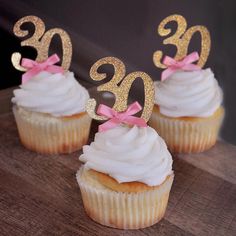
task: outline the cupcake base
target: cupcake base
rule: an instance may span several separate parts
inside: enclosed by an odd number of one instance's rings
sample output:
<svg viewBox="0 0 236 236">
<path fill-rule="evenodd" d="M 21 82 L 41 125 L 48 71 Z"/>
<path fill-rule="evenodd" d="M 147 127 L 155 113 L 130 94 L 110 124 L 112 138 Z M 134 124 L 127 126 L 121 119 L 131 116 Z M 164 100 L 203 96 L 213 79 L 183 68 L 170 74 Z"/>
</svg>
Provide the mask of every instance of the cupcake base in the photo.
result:
<svg viewBox="0 0 236 236">
<path fill-rule="evenodd" d="M 70 153 L 77 150 L 81 149 L 82 146 L 87 143 L 88 138 L 90 129 L 91 119 L 85 112 L 68 117 L 54 117 L 48 114 L 27 111 L 25 109 L 14 106 L 13 111 L 17 125 L 20 139 L 23 145 L 30 150 L 45 154 L 49 154 Z"/>
<path fill-rule="evenodd" d="M 151 117 L 149 121 L 149 125 L 155 129 L 158 133 L 165 141 L 169 149 L 173 153 L 196 153 L 204 151 L 212 147 L 216 142 L 221 125 L 223 120 L 224 114 L 224 108 L 222 107 L 218 108 L 216 112 L 212 116 L 204 118 L 192 117 L 171 118 L 161 114 L 157 105 L 155 105 Z"/>
<path fill-rule="evenodd" d="M 107 188 L 99 182 L 83 167 L 81 167 L 76 176 L 82 195 L 85 211 L 93 220 L 103 225 L 121 229 L 136 229 L 148 227 L 160 221 L 163 217 L 165 213 L 172 184 L 174 176 L 173 174 L 167 177 L 167 179 L 157 188 L 153 190 L 137 193 L 116 192 Z"/>
</svg>

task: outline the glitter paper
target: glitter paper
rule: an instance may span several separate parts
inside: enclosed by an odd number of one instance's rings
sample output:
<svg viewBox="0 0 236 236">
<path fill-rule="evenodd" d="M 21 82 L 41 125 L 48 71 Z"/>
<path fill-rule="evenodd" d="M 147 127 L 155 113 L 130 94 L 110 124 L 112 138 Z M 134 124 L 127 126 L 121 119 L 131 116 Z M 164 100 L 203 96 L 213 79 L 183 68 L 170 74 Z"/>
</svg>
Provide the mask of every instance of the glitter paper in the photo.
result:
<svg viewBox="0 0 236 236">
<path fill-rule="evenodd" d="M 13 65 L 17 70 L 22 71 L 26 71 L 28 70 L 20 65 L 21 58 L 21 54 L 17 52 L 16 52 L 12 54 L 11 61 Z"/>
<path fill-rule="evenodd" d="M 29 46 L 35 48 L 37 52 L 37 56 L 35 60 L 39 62 L 46 60 L 48 57 L 49 49 L 52 39 L 55 34 L 59 35 L 62 43 L 62 49 L 63 53 L 62 60 L 62 66 L 65 71 L 69 69 L 71 61 L 72 55 L 72 44 L 69 36 L 64 30 L 57 28 L 51 29 L 45 32 L 45 25 L 43 21 L 39 18 L 35 16 L 26 16 L 17 21 L 13 29 L 14 34 L 18 37 L 24 37 L 30 34 L 28 30 L 21 30 L 21 26 L 26 23 L 31 23 L 34 25 L 35 29 L 33 34 L 30 38 L 26 39 L 21 42 L 21 46 Z M 13 53 L 11 58 L 13 66 L 18 70 L 25 71 L 25 69 L 20 66 L 21 54 L 19 53 Z"/>
<path fill-rule="evenodd" d="M 105 91 L 110 92 L 114 94 L 116 99 L 113 107 L 117 112 L 121 112 L 126 110 L 128 105 L 128 100 L 129 92 L 133 83 L 137 78 L 142 78 L 144 85 L 144 93 L 145 97 L 142 115 L 140 116 L 146 121 L 148 121 L 151 115 L 153 107 L 154 101 L 154 87 L 152 79 L 146 73 L 142 72 L 134 72 L 129 74 L 125 76 L 126 71 L 125 66 L 123 62 L 117 58 L 113 57 L 107 57 L 99 60 L 91 67 L 90 72 L 90 77 L 96 81 L 100 81 L 106 78 L 106 73 L 98 73 L 98 68 L 103 65 L 108 64 L 113 65 L 114 69 L 114 74 L 111 80 L 108 82 L 97 87 L 97 91 Z M 87 106 L 87 111 L 90 116 L 94 119 L 100 120 L 104 120 L 105 118 L 97 115 L 95 111 L 96 107 L 96 101 L 93 99 L 89 99 Z"/>
<path fill-rule="evenodd" d="M 99 120 L 105 120 L 108 118 L 101 116 L 97 115 L 95 111 L 96 109 L 97 103 L 95 99 L 89 99 L 87 102 L 86 106 L 86 110 L 88 114 L 92 119 Z"/>
<path fill-rule="evenodd" d="M 164 40 L 163 39 L 163 44 L 168 45 L 168 44 L 175 45 L 177 50 L 174 58 L 175 60 L 179 60 L 186 56 L 188 52 L 188 50 L 189 44 L 193 36 L 198 31 L 201 35 L 201 51 L 199 60 L 197 64 L 201 67 L 203 67 L 204 66 L 207 60 L 210 50 L 211 45 L 211 41 L 209 32 L 206 27 L 198 25 L 197 26 L 193 26 L 187 30 L 187 24 L 186 20 L 183 16 L 179 15 L 170 15 L 161 22 L 158 27 L 158 32 L 160 36 L 167 36 L 171 34 L 171 29 L 166 27 L 168 23 L 173 21 L 177 23 L 177 27 L 176 32 L 169 37 Z M 159 68 L 166 68 L 166 66 L 161 63 L 162 58 L 163 56 L 163 52 L 159 50 L 155 52 L 154 51 L 153 58 L 154 64 Z"/>
</svg>

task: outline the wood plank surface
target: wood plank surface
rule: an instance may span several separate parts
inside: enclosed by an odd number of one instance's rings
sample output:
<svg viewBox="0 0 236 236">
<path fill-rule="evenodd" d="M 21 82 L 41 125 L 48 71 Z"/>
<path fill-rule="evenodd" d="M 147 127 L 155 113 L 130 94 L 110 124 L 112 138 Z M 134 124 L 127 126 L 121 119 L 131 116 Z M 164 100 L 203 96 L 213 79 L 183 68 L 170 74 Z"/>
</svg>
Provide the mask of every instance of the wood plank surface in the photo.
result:
<svg viewBox="0 0 236 236">
<path fill-rule="evenodd" d="M 39 236 L 64 235 L 68 236 L 77 235 L 174 235 L 236 235 L 236 172 L 235 168 L 236 154 L 236 147 L 219 141 L 214 148 L 201 154 L 174 156 L 174 165 L 175 177 L 166 214 L 162 221 L 151 227 L 139 230 L 119 230 L 106 227 L 93 222 L 84 212 L 80 191 L 74 175 L 81 165 L 78 159 L 80 152 L 76 152 L 70 155 L 40 155 L 26 149 L 20 144 L 14 119 L 12 113 L 0 115 L 0 231 L 0 235 L 13 236 Z M 97 125 L 94 121 L 92 126 L 91 139 L 97 129 Z"/>
</svg>

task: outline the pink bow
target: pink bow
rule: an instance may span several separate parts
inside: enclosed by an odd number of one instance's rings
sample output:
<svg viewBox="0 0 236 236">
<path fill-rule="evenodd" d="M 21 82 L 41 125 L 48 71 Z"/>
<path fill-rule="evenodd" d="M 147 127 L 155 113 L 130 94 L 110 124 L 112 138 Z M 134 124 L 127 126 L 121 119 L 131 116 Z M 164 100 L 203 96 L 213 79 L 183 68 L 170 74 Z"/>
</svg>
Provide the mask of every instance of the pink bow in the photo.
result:
<svg viewBox="0 0 236 236">
<path fill-rule="evenodd" d="M 176 60 L 168 56 L 165 56 L 163 60 L 163 64 L 167 66 L 167 69 L 163 71 L 161 76 L 161 80 L 164 80 L 176 71 L 180 69 L 187 71 L 194 71 L 202 69 L 197 65 L 193 64 L 191 64 L 199 59 L 199 56 L 197 52 L 193 52 L 185 57 L 180 61 L 176 61 Z"/>
<path fill-rule="evenodd" d="M 25 67 L 25 68 L 29 69 L 27 72 L 22 75 L 22 84 L 26 82 L 34 76 L 41 72 L 42 71 L 47 71 L 53 73 L 63 73 L 64 71 L 62 67 L 54 65 L 56 63 L 60 61 L 60 58 L 56 55 L 58 54 L 54 54 L 44 61 L 40 63 L 30 59 L 24 58 L 22 60 L 21 66 Z"/>
<path fill-rule="evenodd" d="M 99 132 L 105 131 L 107 130 L 115 127 L 122 123 L 133 125 L 136 125 L 142 127 L 147 127 L 147 125 L 144 119 L 137 117 L 131 115 L 133 115 L 140 111 L 142 108 L 138 102 L 134 102 L 129 106 L 128 107 L 126 111 L 122 112 L 118 112 L 111 108 L 103 104 L 100 104 L 97 110 L 97 112 L 100 116 L 101 115 L 111 119 L 107 121 L 104 124 L 100 125 L 99 126 Z"/>
</svg>

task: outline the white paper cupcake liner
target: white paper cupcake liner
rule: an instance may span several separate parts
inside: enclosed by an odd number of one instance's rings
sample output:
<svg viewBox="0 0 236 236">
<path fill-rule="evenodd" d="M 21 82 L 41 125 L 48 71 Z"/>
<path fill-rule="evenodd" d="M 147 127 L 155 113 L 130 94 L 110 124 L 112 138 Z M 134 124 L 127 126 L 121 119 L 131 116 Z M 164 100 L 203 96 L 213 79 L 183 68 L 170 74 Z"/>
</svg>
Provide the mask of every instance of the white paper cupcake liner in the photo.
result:
<svg viewBox="0 0 236 236">
<path fill-rule="evenodd" d="M 222 122 L 224 115 L 224 111 L 221 107 L 218 114 L 210 117 L 197 120 L 191 120 L 177 119 L 171 118 L 161 115 L 158 111 L 154 109 L 153 113 L 149 121 L 149 125 L 155 129 L 158 133 L 165 141 L 169 149 L 173 153 L 195 153 L 204 151 L 212 147 L 216 142 L 218 135 Z"/>
<path fill-rule="evenodd" d="M 113 191 L 107 188 L 103 187 L 99 187 L 92 184 L 83 177 L 83 167 L 81 167 L 76 176 L 82 195 L 85 210 L 89 217 L 95 221 L 103 225 L 116 228 L 125 229 L 136 229 L 148 227 L 156 223 L 162 219 L 165 213 L 168 201 L 169 195 L 170 190 L 173 182 L 174 175 L 169 176 L 165 182 L 156 189 L 139 193 L 125 193 Z M 98 185 L 102 185 L 99 182 Z"/>
<path fill-rule="evenodd" d="M 59 118 L 39 113 L 27 111 L 24 109 L 16 107 L 13 107 L 13 111 L 17 125 L 20 138 L 21 141 L 24 146 L 29 149 L 40 153 L 51 154 L 66 153 L 70 153 L 77 150 L 81 149 L 82 146 L 87 143 L 88 138 L 90 129 L 91 119 L 86 113 L 80 115 L 82 116 L 67 118 Z"/>
</svg>

